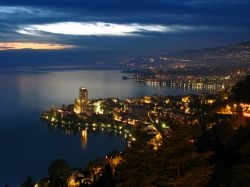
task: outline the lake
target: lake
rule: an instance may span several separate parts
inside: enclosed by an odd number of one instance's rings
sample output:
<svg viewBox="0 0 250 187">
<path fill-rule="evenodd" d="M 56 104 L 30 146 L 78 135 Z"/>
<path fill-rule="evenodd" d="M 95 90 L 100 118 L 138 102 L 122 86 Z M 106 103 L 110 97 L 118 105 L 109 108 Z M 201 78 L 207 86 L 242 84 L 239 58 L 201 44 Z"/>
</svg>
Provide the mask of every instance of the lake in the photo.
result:
<svg viewBox="0 0 250 187">
<path fill-rule="evenodd" d="M 60 106 L 63 104 L 72 104 L 79 94 L 78 89 L 83 86 L 87 88 L 89 93 L 89 98 L 102 98 L 113 97 L 123 99 L 129 97 L 137 97 L 147 95 L 178 95 L 188 93 L 194 93 L 194 90 L 185 90 L 177 88 L 157 87 L 145 85 L 129 80 L 122 80 L 123 75 L 120 70 L 81 70 L 73 69 L 69 70 L 61 69 L 34 69 L 30 68 L 16 71 L 10 70 L 1 70 L 0 73 L 0 141 L 1 148 L 0 163 L 0 187 L 7 183 L 10 186 L 17 186 L 25 180 L 27 176 L 32 176 L 34 180 L 47 176 L 47 168 L 52 161 L 63 158 L 68 162 L 71 168 L 78 167 L 84 167 L 88 162 L 115 150 L 122 151 L 126 145 L 126 141 L 120 136 L 115 136 L 101 132 L 96 133 L 92 132 L 88 132 L 87 144 L 83 145 L 80 134 L 66 134 L 61 131 L 53 130 L 46 124 L 40 121 L 40 116 L 43 111 L 48 109 L 53 105 Z"/>
</svg>

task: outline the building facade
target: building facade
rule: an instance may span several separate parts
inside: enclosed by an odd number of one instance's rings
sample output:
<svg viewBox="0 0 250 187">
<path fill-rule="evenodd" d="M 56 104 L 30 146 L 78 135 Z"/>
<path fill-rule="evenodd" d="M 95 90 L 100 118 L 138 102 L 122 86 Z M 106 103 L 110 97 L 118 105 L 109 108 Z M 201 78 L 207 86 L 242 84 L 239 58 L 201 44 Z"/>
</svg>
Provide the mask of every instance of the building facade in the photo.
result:
<svg viewBox="0 0 250 187">
<path fill-rule="evenodd" d="M 80 104 L 79 102 L 80 106 L 80 112 L 83 113 L 88 111 L 88 91 L 87 89 L 82 87 L 82 88 L 79 89 L 79 96 Z"/>
</svg>

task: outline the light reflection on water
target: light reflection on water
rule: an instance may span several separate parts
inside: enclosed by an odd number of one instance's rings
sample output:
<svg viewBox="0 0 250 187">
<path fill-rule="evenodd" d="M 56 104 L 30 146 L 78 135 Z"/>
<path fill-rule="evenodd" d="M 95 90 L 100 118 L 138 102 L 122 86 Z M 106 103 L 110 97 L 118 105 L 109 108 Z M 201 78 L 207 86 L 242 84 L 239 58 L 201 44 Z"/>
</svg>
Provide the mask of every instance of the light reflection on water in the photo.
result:
<svg viewBox="0 0 250 187">
<path fill-rule="evenodd" d="M 84 131 L 83 129 L 81 134 L 82 138 L 82 144 L 81 144 L 83 149 L 85 150 L 87 146 L 87 142 L 88 138 L 86 137 L 88 137 L 88 133 L 86 129 Z"/>
<path fill-rule="evenodd" d="M 113 70 L 59 71 L 45 72 L 28 70 L 28 72 L 24 71 L 20 72 L 7 72 L 0 71 L 0 144 L 1 148 L 0 165 L 0 187 L 7 183 L 11 186 L 16 186 L 22 182 L 28 175 L 32 175 L 36 179 L 46 175 L 48 165 L 55 159 L 63 158 L 67 160 L 72 167 L 84 167 L 89 161 L 106 154 L 114 149 L 121 150 L 126 146 L 126 141 L 120 136 L 113 136 L 104 132 L 100 133 L 89 132 L 84 135 L 80 133 L 73 134 L 69 132 L 70 136 L 66 136 L 60 132 L 52 131 L 45 127 L 46 125 L 40 121 L 39 117 L 43 111 L 48 109 L 53 104 L 60 107 L 63 104 L 71 104 L 78 95 L 78 88 L 82 86 L 87 87 L 90 98 L 99 98 L 118 97 L 122 99 L 128 97 L 136 97 L 146 95 L 176 95 L 185 93 L 182 89 L 176 88 L 170 88 L 152 87 L 131 81 L 127 80 L 123 81 L 121 71 Z"/>
</svg>

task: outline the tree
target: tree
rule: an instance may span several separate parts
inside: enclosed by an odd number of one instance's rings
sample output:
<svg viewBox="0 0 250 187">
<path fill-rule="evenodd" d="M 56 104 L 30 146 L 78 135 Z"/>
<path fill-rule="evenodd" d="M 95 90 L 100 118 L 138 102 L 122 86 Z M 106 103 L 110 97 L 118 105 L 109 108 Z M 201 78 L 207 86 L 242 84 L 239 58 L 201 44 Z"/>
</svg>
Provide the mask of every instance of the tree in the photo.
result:
<svg viewBox="0 0 250 187">
<path fill-rule="evenodd" d="M 234 131 L 232 126 L 231 123 L 225 122 L 221 122 L 223 123 L 218 123 L 211 128 L 206 131 L 203 134 L 200 138 L 198 143 L 199 145 L 199 149 L 203 151 L 207 150 L 218 151 L 219 151 L 225 147 L 230 139 Z"/>
<path fill-rule="evenodd" d="M 211 152 L 197 152 L 197 149 L 195 145 L 195 139 L 189 131 L 189 127 L 180 127 L 176 129 L 170 138 L 164 142 L 162 146 L 159 150 L 159 154 L 157 158 L 156 164 L 158 165 L 159 169 L 158 175 L 159 177 L 156 183 L 156 186 L 172 186 L 176 187 L 183 186 L 205 186 L 211 180 L 214 166 L 209 164 L 209 160 L 213 153 Z"/>
<path fill-rule="evenodd" d="M 24 187 L 34 187 L 34 183 L 33 182 L 32 177 L 28 176 L 30 177 L 26 177 L 28 178 L 23 182 L 21 186 Z"/>
<path fill-rule="evenodd" d="M 49 178 L 43 178 L 38 182 L 38 186 L 41 187 L 48 187 L 49 183 Z"/>
<path fill-rule="evenodd" d="M 98 180 L 94 182 L 93 186 L 96 187 L 113 187 L 114 185 L 114 180 L 113 175 L 112 168 L 110 164 L 111 163 L 107 163 L 104 168 L 101 176 Z"/>
<path fill-rule="evenodd" d="M 78 168 L 73 170 L 77 170 L 76 174 L 75 175 L 75 182 L 78 182 L 79 183 L 79 187 L 87 186 L 83 183 L 83 182 L 85 178 L 86 172 L 80 168 Z"/>
<path fill-rule="evenodd" d="M 49 176 L 50 180 L 49 186 L 54 187 L 54 186 L 61 187 L 67 186 L 67 177 L 69 176 L 70 170 L 69 166 L 68 165 L 65 160 L 61 159 L 59 160 L 57 160 L 51 163 L 48 169 Z"/>
<path fill-rule="evenodd" d="M 209 160 L 213 152 L 198 152 L 195 143 L 197 134 L 196 130 L 191 127 L 187 127 L 176 125 L 172 133 L 170 139 L 163 135 L 162 144 L 157 151 L 154 151 L 151 146 L 147 145 L 144 138 L 144 144 L 137 135 L 137 142 L 139 139 L 139 145 L 136 143 L 124 156 L 124 161 L 118 166 L 115 178 L 116 180 L 116 186 L 178 186 L 205 186 L 210 181 L 214 166 L 209 164 Z"/>
<path fill-rule="evenodd" d="M 246 136 L 248 134 L 247 138 L 245 138 L 243 145 L 241 145 L 238 151 L 236 151 L 237 160 L 236 158 L 237 163 L 233 166 L 233 175 L 232 186 L 240 186 L 245 187 L 249 186 L 250 174 L 250 134 L 248 129 L 248 133 L 245 132 Z M 243 134 L 240 135 L 243 136 Z"/>
<path fill-rule="evenodd" d="M 234 87 L 233 85 L 232 92 L 232 99 L 238 102 L 243 102 L 250 103 L 250 75 L 248 76 L 244 79 L 245 80 L 238 82 Z"/>
</svg>

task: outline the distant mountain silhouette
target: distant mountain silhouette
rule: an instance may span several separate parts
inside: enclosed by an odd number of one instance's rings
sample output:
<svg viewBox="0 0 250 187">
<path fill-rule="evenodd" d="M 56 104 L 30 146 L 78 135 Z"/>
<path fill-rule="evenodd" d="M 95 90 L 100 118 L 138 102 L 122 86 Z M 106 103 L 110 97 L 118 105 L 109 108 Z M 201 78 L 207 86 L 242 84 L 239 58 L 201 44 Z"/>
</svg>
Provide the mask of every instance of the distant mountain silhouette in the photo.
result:
<svg viewBox="0 0 250 187">
<path fill-rule="evenodd" d="M 244 42 L 238 44 L 225 46 L 221 47 L 211 48 L 206 48 L 202 49 L 192 50 L 181 51 L 169 54 L 168 57 L 182 59 L 186 59 L 194 61 L 203 62 L 215 62 L 213 63 L 222 62 L 242 62 L 240 63 L 250 62 L 250 42 Z"/>
</svg>

